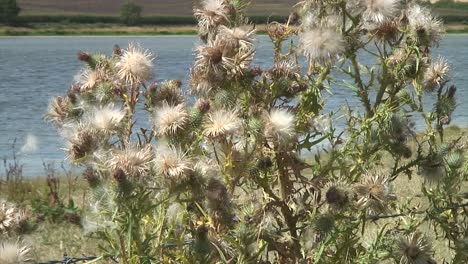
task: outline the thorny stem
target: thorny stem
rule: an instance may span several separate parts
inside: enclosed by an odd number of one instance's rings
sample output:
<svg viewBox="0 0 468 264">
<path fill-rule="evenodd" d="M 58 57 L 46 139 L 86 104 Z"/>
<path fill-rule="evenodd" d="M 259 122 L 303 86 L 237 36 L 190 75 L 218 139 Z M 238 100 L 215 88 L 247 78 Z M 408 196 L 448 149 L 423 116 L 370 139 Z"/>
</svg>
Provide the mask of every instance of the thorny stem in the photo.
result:
<svg viewBox="0 0 468 264">
<path fill-rule="evenodd" d="M 357 85 L 359 89 L 359 93 L 358 94 L 362 101 L 364 105 L 366 112 L 366 116 L 370 118 L 373 114 L 373 113 L 367 91 L 365 87 L 361 78 L 361 74 L 358 62 L 355 54 L 353 54 L 350 58 L 354 71 L 354 78 Z"/>
<path fill-rule="evenodd" d="M 284 166 L 284 162 L 283 153 L 280 151 L 278 146 L 275 146 L 275 157 L 279 173 L 278 177 L 280 189 L 281 201 L 280 209 L 285 219 L 286 224 L 290 230 L 290 233 L 293 239 L 295 255 L 300 257 L 300 247 L 296 224 L 297 224 L 297 217 L 294 216 L 293 213 L 287 204 L 287 200 L 289 196 L 290 191 L 293 187 L 287 170 Z"/>
</svg>

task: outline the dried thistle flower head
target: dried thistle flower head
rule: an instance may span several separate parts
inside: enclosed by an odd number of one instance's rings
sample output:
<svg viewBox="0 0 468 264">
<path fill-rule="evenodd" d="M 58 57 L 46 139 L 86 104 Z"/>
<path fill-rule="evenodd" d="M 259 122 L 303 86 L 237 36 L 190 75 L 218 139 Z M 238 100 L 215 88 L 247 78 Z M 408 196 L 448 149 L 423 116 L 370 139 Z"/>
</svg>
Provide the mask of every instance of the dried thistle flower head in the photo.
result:
<svg viewBox="0 0 468 264">
<path fill-rule="evenodd" d="M 293 80 L 297 80 L 300 79 L 300 68 L 298 64 L 295 61 L 291 60 L 282 60 L 277 62 L 276 62 L 272 68 L 267 73 L 270 78 L 285 78 Z"/>
<path fill-rule="evenodd" d="M 205 129 L 204 128 L 203 134 L 210 139 L 218 139 L 222 138 L 226 139 L 227 137 L 232 136 L 241 130 L 242 126 L 242 121 L 238 116 L 236 110 L 218 109 L 208 114 L 207 119 L 204 125 Z"/>
<path fill-rule="evenodd" d="M 433 91 L 439 87 L 440 87 L 443 82 L 445 81 L 447 76 L 450 69 L 448 64 L 446 60 L 442 58 L 438 58 L 438 60 L 434 62 L 432 62 L 426 70 L 424 74 L 423 80 L 423 84 L 424 90 L 429 91 Z"/>
<path fill-rule="evenodd" d="M 194 16 L 198 21 L 198 25 L 199 31 L 201 35 L 206 35 L 213 31 L 216 28 L 221 25 L 227 24 L 229 20 L 229 15 L 231 12 L 232 7 L 224 0 L 203 0 L 202 3 L 201 8 L 194 9 Z"/>
<path fill-rule="evenodd" d="M 444 32 L 443 25 L 442 21 L 436 18 L 431 15 L 431 11 L 427 8 L 422 7 L 416 4 L 412 4 L 406 11 L 406 15 L 408 19 L 408 23 L 409 27 L 419 45 L 430 46 L 439 42 L 441 38 L 441 34 Z"/>
<path fill-rule="evenodd" d="M 354 189 L 358 197 L 358 201 L 357 204 L 363 208 L 368 209 L 369 213 L 374 215 L 386 212 L 388 209 L 388 204 L 394 197 L 391 191 L 388 181 L 388 177 L 385 175 L 375 175 L 367 174 L 361 183 L 355 185 Z"/>
<path fill-rule="evenodd" d="M 368 27 L 372 27 L 393 18 L 398 9 L 400 4 L 400 0 L 363 0 L 365 8 L 365 10 L 363 13 L 364 22 Z"/>
<path fill-rule="evenodd" d="M 0 206 L 0 234 L 9 230 L 13 228 L 16 222 L 15 219 L 16 214 L 16 210 L 15 207 L 8 206 L 4 201 Z"/>
<path fill-rule="evenodd" d="M 346 209 L 346 206 L 348 206 L 350 202 L 351 198 L 350 190 L 349 189 L 347 185 L 347 184 L 340 180 L 333 182 L 328 182 L 324 187 L 325 200 L 331 209 L 337 210 L 341 210 Z"/>
<path fill-rule="evenodd" d="M 118 76 L 127 83 L 131 85 L 138 84 L 142 83 L 149 80 L 152 76 L 152 74 L 154 55 L 147 50 L 143 50 L 140 46 L 130 43 L 128 48 L 123 50 L 123 54 L 119 58 L 119 60 L 116 65 L 118 72 Z"/>
<path fill-rule="evenodd" d="M 167 104 L 163 104 L 162 106 L 158 107 L 154 110 L 153 122 L 157 130 L 157 134 L 161 136 L 169 136 L 174 135 L 183 130 L 188 121 L 188 116 L 189 116 L 184 104 L 179 104 L 174 106 Z"/>
<path fill-rule="evenodd" d="M 122 170 L 127 176 L 138 178 L 144 176 L 150 171 L 151 167 L 151 162 L 153 161 L 154 155 L 151 145 L 147 145 L 143 147 L 131 146 L 127 146 L 125 149 L 113 151 L 112 158 L 108 161 L 108 165 L 112 171 Z"/>
<path fill-rule="evenodd" d="M 430 256 L 433 254 L 432 247 L 430 243 L 427 238 L 418 232 L 414 232 L 407 237 L 403 237 L 397 242 L 398 250 L 399 263 L 404 264 L 431 264 L 435 263 Z"/>
<path fill-rule="evenodd" d="M 106 134 L 116 132 L 120 127 L 120 125 L 126 114 L 125 111 L 111 104 L 107 105 L 98 107 L 94 107 L 84 119 L 89 123 L 91 129 L 94 129 L 98 131 Z"/>
<path fill-rule="evenodd" d="M 88 92 L 94 90 L 97 85 L 102 81 L 106 80 L 107 78 L 104 71 L 103 70 L 98 68 L 94 69 L 86 68 L 76 77 L 76 83 L 78 86 L 80 90 L 80 92 Z"/>
<path fill-rule="evenodd" d="M 253 49 L 254 40 L 253 37 L 255 30 L 253 29 L 246 30 L 242 28 L 238 27 L 234 28 L 229 28 L 225 26 L 221 26 L 218 33 L 217 38 L 220 43 L 225 49 L 229 53 L 235 52 L 238 50 L 249 50 Z"/>
<path fill-rule="evenodd" d="M 218 75 L 211 73 L 207 72 L 202 68 L 196 68 L 191 70 L 191 80 L 190 78 L 191 88 L 193 93 L 201 96 L 208 97 L 211 92 L 211 91 L 215 90 L 219 87 L 220 77 L 222 75 Z"/>
<path fill-rule="evenodd" d="M 425 182 L 430 184 L 440 182 L 443 178 L 445 175 L 445 173 L 443 165 L 443 160 L 442 156 L 438 153 L 434 153 L 430 154 L 423 160 L 419 166 L 419 170 L 418 171 L 422 177 L 423 177 Z"/>
<path fill-rule="evenodd" d="M 385 41 L 389 41 L 393 42 L 397 40 L 398 40 L 399 36 L 400 36 L 399 25 L 398 21 L 392 20 L 388 20 L 390 21 L 384 21 L 378 25 L 372 33 L 378 40 L 385 42 Z"/>
<path fill-rule="evenodd" d="M 95 134 L 88 130 L 84 129 L 80 131 L 73 135 L 73 136 L 70 140 L 71 147 L 68 150 L 68 158 L 70 158 L 72 162 L 80 162 L 84 158 L 92 154 L 98 148 L 99 144 Z"/>
<path fill-rule="evenodd" d="M 164 176 L 168 180 L 172 182 L 179 183 L 185 180 L 187 176 L 187 172 L 189 172 L 191 168 L 191 162 L 188 158 L 185 153 L 178 149 L 169 146 L 161 145 L 156 149 L 156 153 L 154 161 L 156 172 L 160 175 Z"/>
<path fill-rule="evenodd" d="M 221 74 L 226 66 L 226 58 L 224 52 L 224 47 L 220 41 L 210 41 L 205 45 L 201 46 L 196 49 L 196 59 L 194 65 L 194 69 L 208 73 L 215 74 Z"/>
<path fill-rule="evenodd" d="M 47 113 L 45 117 L 48 120 L 53 122 L 57 125 L 61 125 L 69 116 L 70 102 L 68 98 L 69 97 L 65 97 L 57 96 L 58 97 L 53 97 L 49 104 L 49 107 Z"/>
<path fill-rule="evenodd" d="M 311 64 L 317 64 L 328 65 L 334 63 L 340 54 L 344 53 L 345 49 L 345 43 L 342 35 L 335 30 L 331 28 L 315 28 L 313 29 L 307 30 L 299 35 L 301 49 Z"/>
<path fill-rule="evenodd" d="M 183 103 L 184 101 L 181 91 L 181 82 L 178 80 L 169 80 L 157 85 L 155 84 L 151 85 L 147 92 L 145 94 L 149 106 L 159 106 L 163 104 L 176 105 Z"/>
<path fill-rule="evenodd" d="M 295 115 L 292 113 L 284 109 L 273 109 L 267 114 L 265 122 L 266 123 L 265 128 L 265 136 L 270 140 L 275 142 L 284 143 L 290 140 L 295 134 Z"/>
<path fill-rule="evenodd" d="M 28 263 L 32 262 L 31 255 L 31 249 L 28 247 L 24 246 L 19 242 L 15 243 L 11 243 L 7 242 L 3 241 L 5 242 L 0 242 L 0 263 L 5 264 L 19 264 Z"/>
<path fill-rule="evenodd" d="M 282 24 L 277 22 L 278 21 L 273 21 L 267 25 L 267 32 L 270 37 L 274 39 L 283 38 L 286 34 L 287 28 L 286 26 Z"/>
</svg>

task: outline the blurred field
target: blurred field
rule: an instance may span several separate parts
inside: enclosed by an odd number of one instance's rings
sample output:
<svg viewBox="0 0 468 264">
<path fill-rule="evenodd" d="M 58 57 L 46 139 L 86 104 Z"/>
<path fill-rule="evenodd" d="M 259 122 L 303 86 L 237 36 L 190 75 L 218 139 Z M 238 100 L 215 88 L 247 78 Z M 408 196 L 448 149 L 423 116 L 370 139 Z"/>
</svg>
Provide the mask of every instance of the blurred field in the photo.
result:
<svg viewBox="0 0 468 264">
<path fill-rule="evenodd" d="M 116 15 L 119 13 L 120 7 L 123 1 L 121 0 L 17 0 L 24 14 L 73 14 Z M 200 2 L 196 0 L 135 0 L 134 2 L 143 7 L 143 15 L 150 16 L 160 15 L 187 16 L 191 16 L 194 2 Z M 249 14 L 254 15 L 287 15 L 291 11 L 292 7 L 298 1 L 294 0 L 252 0 L 252 5 L 249 10 Z"/>
</svg>

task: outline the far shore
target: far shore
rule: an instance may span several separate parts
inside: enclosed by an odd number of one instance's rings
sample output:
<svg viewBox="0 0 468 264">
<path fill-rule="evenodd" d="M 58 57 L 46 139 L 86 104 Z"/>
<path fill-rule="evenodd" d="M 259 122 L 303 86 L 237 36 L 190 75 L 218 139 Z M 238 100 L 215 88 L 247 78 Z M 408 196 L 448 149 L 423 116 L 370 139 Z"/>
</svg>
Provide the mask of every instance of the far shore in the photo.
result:
<svg viewBox="0 0 468 264">
<path fill-rule="evenodd" d="M 131 27 L 114 24 L 104 25 L 101 24 L 101 27 L 91 24 L 35 24 L 30 27 L 18 27 L 4 26 L 0 25 L 0 37 L 19 36 L 160 36 L 168 36 L 172 35 L 176 36 L 187 35 L 197 35 L 197 27 L 192 25 L 180 26 L 145 26 Z M 450 34 L 459 34 L 468 33 L 468 25 L 462 24 L 448 24 L 446 27 L 446 32 Z M 266 34 L 266 24 L 256 25 L 257 33 L 260 34 Z"/>
</svg>

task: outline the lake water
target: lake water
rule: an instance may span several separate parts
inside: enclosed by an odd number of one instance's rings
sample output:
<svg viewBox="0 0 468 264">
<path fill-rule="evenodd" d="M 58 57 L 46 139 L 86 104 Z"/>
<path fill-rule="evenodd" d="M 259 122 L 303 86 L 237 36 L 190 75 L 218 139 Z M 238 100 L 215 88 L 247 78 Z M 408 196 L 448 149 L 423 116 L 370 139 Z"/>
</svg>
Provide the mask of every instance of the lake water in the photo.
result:
<svg viewBox="0 0 468 264">
<path fill-rule="evenodd" d="M 155 75 L 157 80 L 170 79 L 188 80 L 189 65 L 193 60 L 192 52 L 198 39 L 194 36 L 169 37 L 34 37 L 0 38 L 0 158 L 11 157 L 11 144 L 17 138 L 17 149 L 21 147 L 28 134 L 36 136 L 39 144 L 39 150 L 32 154 L 18 154 L 24 166 L 24 175 L 43 175 L 42 162 L 55 161 L 57 168 L 64 157 L 64 153 L 60 148 L 64 145 L 54 128 L 43 121 L 43 117 L 47 109 L 48 102 L 52 96 L 63 95 L 69 87 L 74 77 L 79 71 L 82 65 L 76 58 L 76 52 L 81 51 L 97 52 L 110 54 L 114 43 L 124 47 L 131 42 L 136 42 L 158 55 L 155 64 Z M 468 59 L 468 35 L 448 35 L 443 40 L 439 48 L 435 49 L 434 53 L 446 57 L 453 67 L 453 79 L 458 88 L 458 108 L 451 123 L 466 127 L 468 123 L 468 78 L 466 66 Z M 271 66 L 272 47 L 265 36 L 259 36 L 256 59 L 254 63 L 261 66 Z M 327 103 L 327 110 L 335 110 L 352 97 L 351 92 L 345 88 L 333 89 L 334 94 L 333 99 Z M 432 104 L 428 101 L 428 107 Z"/>
</svg>

